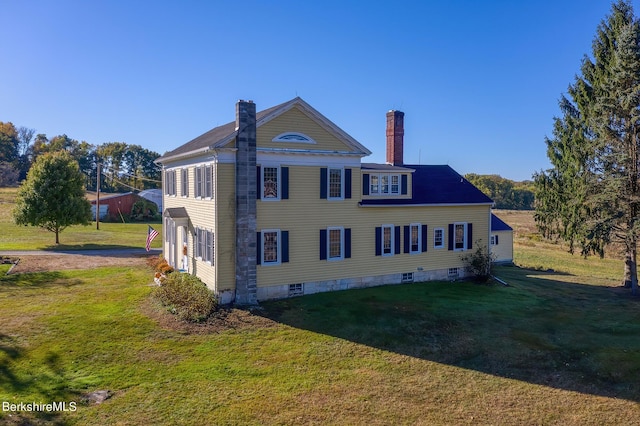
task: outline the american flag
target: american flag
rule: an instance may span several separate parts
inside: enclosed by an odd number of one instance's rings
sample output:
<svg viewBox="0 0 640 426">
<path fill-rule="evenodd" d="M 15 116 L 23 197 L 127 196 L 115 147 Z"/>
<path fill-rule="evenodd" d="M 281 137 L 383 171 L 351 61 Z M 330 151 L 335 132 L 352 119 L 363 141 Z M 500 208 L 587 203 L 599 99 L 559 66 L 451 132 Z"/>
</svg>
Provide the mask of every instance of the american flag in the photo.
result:
<svg viewBox="0 0 640 426">
<path fill-rule="evenodd" d="M 148 232 L 146 242 L 146 251 L 150 251 L 151 242 L 152 242 L 159 233 L 153 228 L 150 226 L 148 226 Z"/>
</svg>

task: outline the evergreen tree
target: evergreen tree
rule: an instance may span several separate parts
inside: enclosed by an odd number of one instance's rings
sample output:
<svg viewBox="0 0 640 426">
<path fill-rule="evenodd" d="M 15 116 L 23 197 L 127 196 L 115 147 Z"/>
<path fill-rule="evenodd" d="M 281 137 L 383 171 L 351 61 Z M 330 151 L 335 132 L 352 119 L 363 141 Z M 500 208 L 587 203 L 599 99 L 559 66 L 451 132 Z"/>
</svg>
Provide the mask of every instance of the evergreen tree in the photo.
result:
<svg viewBox="0 0 640 426">
<path fill-rule="evenodd" d="M 593 44 L 593 59 L 584 57 L 580 73 L 567 92 L 570 98 L 562 97 L 560 104 L 562 117 L 555 119 L 553 138 L 547 139 L 548 155 L 553 168 L 535 175 L 536 197 L 536 221 L 544 236 L 568 240 L 571 252 L 577 244 L 583 255 L 596 254 L 602 256 L 606 247 L 612 242 L 619 242 L 625 249 L 625 285 L 632 288 L 634 296 L 638 291 L 636 260 L 640 205 L 640 188 L 638 164 L 640 160 L 640 48 L 640 27 L 629 2 L 619 1 L 612 6 L 612 12 L 599 26 Z"/>
<path fill-rule="evenodd" d="M 59 233 L 69 226 L 79 224 L 88 225 L 91 218 L 91 205 L 85 197 L 84 183 L 85 179 L 84 175 L 80 172 L 78 164 L 66 150 L 43 154 L 38 157 L 29 171 L 27 178 L 22 184 L 18 192 L 15 209 L 13 213 L 15 224 L 24 225 L 38 226 L 55 233 L 55 243 L 59 245 Z"/>
</svg>

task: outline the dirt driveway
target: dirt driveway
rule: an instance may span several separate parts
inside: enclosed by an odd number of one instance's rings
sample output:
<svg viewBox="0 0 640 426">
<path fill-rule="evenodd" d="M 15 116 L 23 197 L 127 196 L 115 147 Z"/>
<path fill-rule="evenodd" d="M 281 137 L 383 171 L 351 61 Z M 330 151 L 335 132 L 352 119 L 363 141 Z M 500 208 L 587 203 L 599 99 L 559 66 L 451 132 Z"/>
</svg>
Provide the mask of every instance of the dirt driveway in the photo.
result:
<svg viewBox="0 0 640 426">
<path fill-rule="evenodd" d="M 146 260 L 151 257 L 157 257 L 160 252 L 156 250 L 149 252 L 142 250 L 86 250 L 82 251 L 47 252 L 39 251 L 0 251 L 0 256 L 15 259 L 19 259 L 18 264 L 11 269 L 12 274 L 32 272 L 43 272 L 60 270 L 79 269 L 90 269 L 105 266 L 146 266 Z"/>
</svg>

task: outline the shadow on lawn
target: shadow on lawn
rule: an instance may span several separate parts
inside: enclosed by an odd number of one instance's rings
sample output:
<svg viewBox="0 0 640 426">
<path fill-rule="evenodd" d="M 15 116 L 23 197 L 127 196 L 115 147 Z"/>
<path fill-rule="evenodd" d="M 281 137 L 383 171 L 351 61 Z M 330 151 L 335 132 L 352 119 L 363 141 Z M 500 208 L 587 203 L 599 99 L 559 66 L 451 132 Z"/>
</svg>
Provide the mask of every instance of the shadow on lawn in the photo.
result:
<svg viewBox="0 0 640 426">
<path fill-rule="evenodd" d="M 453 283 L 440 282 L 422 283 L 311 295 L 303 297 L 263 303 L 265 316 L 282 323 L 400 354 L 556 388 L 604 396 L 640 401 L 640 322 L 638 318 L 639 301 L 630 297 L 628 291 L 620 288 L 588 285 L 575 282 L 577 277 L 515 268 L 501 268 L 499 276 L 511 284 L 508 288 L 500 285 L 486 286 L 463 282 Z"/>
<path fill-rule="evenodd" d="M 28 391 L 32 393 L 38 393 L 41 397 L 36 403 L 50 403 L 64 401 L 70 401 L 70 397 L 77 395 L 64 390 L 60 386 L 44 387 L 49 383 L 66 383 L 65 372 L 60 364 L 58 355 L 54 353 L 47 353 L 41 371 L 38 375 L 31 374 L 27 375 L 14 371 L 14 363 L 27 356 L 25 350 L 18 345 L 12 337 L 0 333 L 0 389 L 8 394 L 23 394 Z M 28 410 L 20 409 L 16 411 L 9 410 L 12 418 L 11 424 L 41 424 L 44 420 L 45 424 L 62 425 L 67 423 L 60 417 L 60 413 L 54 411 Z M 14 404 L 33 404 L 32 400 L 24 401 L 8 400 L 7 403 Z M 7 415 L 7 413 L 0 413 L 0 421 L 2 421 L 2 414 Z"/>
<path fill-rule="evenodd" d="M 57 271 L 51 271 L 47 272 L 34 272 L 8 275 L 0 277 L 0 292 L 7 291 L 11 291 L 16 288 L 26 288 L 41 289 L 53 287 L 71 287 L 82 283 L 82 279 L 75 279 L 67 277 L 64 273 Z"/>
</svg>

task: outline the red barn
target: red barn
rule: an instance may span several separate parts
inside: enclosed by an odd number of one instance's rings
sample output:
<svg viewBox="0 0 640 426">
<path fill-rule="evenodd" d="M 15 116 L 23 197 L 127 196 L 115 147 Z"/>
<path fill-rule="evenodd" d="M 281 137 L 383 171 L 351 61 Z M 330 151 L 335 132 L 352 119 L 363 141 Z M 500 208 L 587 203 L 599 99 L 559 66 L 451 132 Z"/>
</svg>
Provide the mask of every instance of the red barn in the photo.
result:
<svg viewBox="0 0 640 426">
<path fill-rule="evenodd" d="M 141 197 L 131 192 L 126 193 L 108 194 L 101 194 L 99 202 L 101 207 L 107 205 L 107 215 L 110 221 L 115 221 L 121 220 L 121 214 L 128 216 L 131 214 L 132 208 L 134 203 L 142 199 Z M 96 204 L 96 200 L 92 199 L 90 204 L 95 205 Z"/>
</svg>

